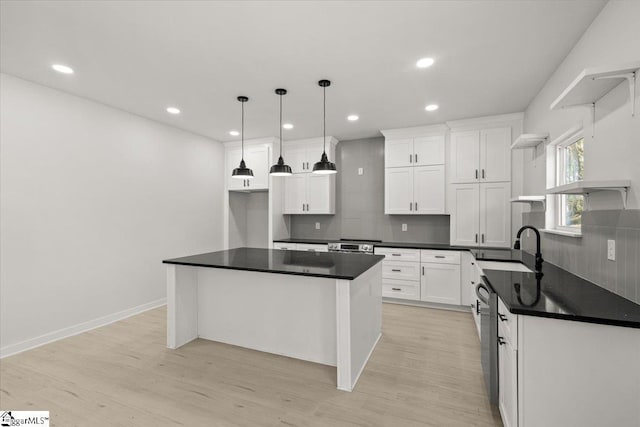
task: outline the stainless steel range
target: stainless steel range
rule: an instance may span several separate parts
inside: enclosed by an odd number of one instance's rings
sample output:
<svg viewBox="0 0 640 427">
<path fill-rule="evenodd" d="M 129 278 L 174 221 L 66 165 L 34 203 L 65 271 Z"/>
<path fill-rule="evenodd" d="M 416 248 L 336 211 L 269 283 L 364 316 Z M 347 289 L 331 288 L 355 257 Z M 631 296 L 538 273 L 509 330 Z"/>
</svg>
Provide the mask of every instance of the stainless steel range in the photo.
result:
<svg viewBox="0 0 640 427">
<path fill-rule="evenodd" d="M 373 254 L 374 252 L 374 247 L 375 243 L 381 243 L 381 240 L 369 240 L 347 239 L 342 239 L 338 242 L 332 242 L 328 243 L 328 252 L 356 253 Z"/>
</svg>

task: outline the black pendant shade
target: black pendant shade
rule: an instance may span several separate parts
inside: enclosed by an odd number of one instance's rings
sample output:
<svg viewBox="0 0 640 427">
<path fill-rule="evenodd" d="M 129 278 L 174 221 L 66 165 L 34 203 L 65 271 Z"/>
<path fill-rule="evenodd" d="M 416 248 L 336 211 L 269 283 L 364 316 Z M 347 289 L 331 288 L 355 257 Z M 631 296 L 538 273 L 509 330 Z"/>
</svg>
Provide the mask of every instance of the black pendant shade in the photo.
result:
<svg viewBox="0 0 640 427">
<path fill-rule="evenodd" d="M 238 168 L 235 168 L 232 173 L 232 178 L 241 179 L 251 179 L 254 177 L 253 172 L 250 168 L 247 168 L 243 156 L 244 158 L 244 103 L 250 99 L 245 96 L 238 96 L 237 100 L 241 103 L 242 107 L 241 124 L 241 139 L 242 143 L 241 160 Z"/>
<path fill-rule="evenodd" d="M 286 89 L 279 88 L 275 90 L 275 94 L 279 95 L 280 101 L 280 125 L 279 129 L 280 135 L 280 155 L 277 164 L 271 166 L 270 171 L 270 175 L 275 176 L 288 176 L 292 175 L 292 170 L 289 165 L 285 164 L 284 160 L 282 156 L 282 96 L 287 93 Z"/>
<path fill-rule="evenodd" d="M 326 87 L 330 86 L 331 82 L 323 79 L 318 82 L 318 85 L 323 88 L 323 152 L 320 161 L 316 162 L 313 167 L 313 173 L 318 174 L 333 174 L 337 173 L 337 169 L 335 163 L 329 161 L 326 152 Z"/>
</svg>

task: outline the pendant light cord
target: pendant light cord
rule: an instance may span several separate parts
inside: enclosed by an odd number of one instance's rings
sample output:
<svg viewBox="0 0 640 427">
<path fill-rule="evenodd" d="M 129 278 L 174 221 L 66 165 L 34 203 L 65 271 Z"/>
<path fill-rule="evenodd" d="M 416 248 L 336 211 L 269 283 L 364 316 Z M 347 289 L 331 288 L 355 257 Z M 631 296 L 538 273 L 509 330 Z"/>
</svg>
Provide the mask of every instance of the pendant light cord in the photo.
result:
<svg viewBox="0 0 640 427">
<path fill-rule="evenodd" d="M 279 129 L 280 135 L 280 159 L 282 156 L 282 94 L 279 95 L 280 99 L 280 131 Z"/>
<path fill-rule="evenodd" d="M 241 102 L 241 112 L 242 110 L 241 117 L 241 148 L 242 152 L 241 156 L 243 162 L 244 161 L 244 157 L 243 159 L 244 153 L 244 102 Z"/>
<path fill-rule="evenodd" d="M 324 86 L 323 89 L 323 153 L 327 154 L 326 153 L 326 86 Z"/>
</svg>

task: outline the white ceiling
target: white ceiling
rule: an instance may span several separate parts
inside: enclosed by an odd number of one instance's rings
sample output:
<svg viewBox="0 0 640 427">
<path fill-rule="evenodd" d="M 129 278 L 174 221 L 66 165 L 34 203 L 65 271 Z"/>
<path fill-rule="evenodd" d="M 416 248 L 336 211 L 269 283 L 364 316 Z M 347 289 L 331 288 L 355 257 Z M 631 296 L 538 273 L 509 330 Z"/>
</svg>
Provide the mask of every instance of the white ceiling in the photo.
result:
<svg viewBox="0 0 640 427">
<path fill-rule="evenodd" d="M 278 98 L 273 91 L 280 86 L 290 91 L 284 98 L 284 118 L 296 127 L 283 133 L 286 140 L 322 135 L 322 90 L 317 85 L 318 79 L 327 78 L 333 82 L 327 90 L 327 133 L 344 140 L 377 135 L 380 129 L 425 125 L 470 117 L 523 111 L 604 5 L 604 1 L 483 1 L 403 2 L 399 1 L 339 2 L 67 1 L 1 1 L 0 56 L 1 71 L 222 141 L 235 140 L 227 131 L 239 128 L 240 106 L 235 97 L 242 94 L 251 97 L 246 106 L 246 138 L 278 135 Z M 62 75 L 50 69 L 52 63 L 64 63 L 76 69 L 74 75 Z M 437 61 L 430 69 L 416 69 L 415 60 L 429 55 Z M 164 109 L 171 104 L 183 110 L 179 116 L 169 115 Z M 423 108 L 430 103 L 440 104 L 440 110 L 428 114 Z M 359 114 L 359 122 L 347 122 L 346 115 Z"/>
</svg>

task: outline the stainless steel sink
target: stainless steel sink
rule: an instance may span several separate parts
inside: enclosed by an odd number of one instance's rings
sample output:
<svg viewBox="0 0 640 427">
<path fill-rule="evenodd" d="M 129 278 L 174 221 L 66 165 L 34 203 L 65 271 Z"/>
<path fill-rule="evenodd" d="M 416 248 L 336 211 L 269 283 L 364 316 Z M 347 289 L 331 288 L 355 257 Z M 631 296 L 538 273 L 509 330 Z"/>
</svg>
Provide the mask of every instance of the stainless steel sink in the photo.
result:
<svg viewBox="0 0 640 427">
<path fill-rule="evenodd" d="M 483 270 L 497 270 L 504 271 L 527 272 L 533 272 L 523 264 L 516 262 L 489 261 L 477 261 L 478 266 Z"/>
</svg>

